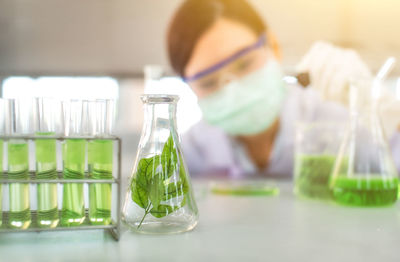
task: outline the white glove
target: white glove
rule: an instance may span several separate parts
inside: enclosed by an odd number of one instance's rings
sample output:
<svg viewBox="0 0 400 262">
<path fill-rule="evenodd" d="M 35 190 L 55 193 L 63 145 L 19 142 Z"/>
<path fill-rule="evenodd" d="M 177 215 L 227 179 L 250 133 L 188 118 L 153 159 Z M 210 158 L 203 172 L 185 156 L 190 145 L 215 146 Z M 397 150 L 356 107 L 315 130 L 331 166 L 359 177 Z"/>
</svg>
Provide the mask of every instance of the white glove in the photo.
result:
<svg viewBox="0 0 400 262">
<path fill-rule="evenodd" d="M 323 98 L 327 100 L 339 102 L 348 105 L 348 82 L 349 78 L 362 78 L 371 77 L 371 73 L 366 65 L 355 51 L 350 49 L 343 49 L 335 46 L 329 43 L 320 41 L 315 43 L 306 54 L 296 68 L 299 73 L 308 72 L 310 76 L 311 87 L 319 90 Z"/>
<path fill-rule="evenodd" d="M 372 78 L 372 74 L 367 66 L 353 49 L 345 49 L 337 47 L 327 42 L 319 41 L 314 44 L 296 67 L 296 72 L 301 73 L 308 72 L 310 77 L 310 87 L 319 91 L 323 99 L 341 103 L 347 106 L 349 105 L 349 79 L 356 78 Z M 383 85 L 380 98 L 380 113 L 386 134 L 390 137 L 396 130 L 400 123 L 400 101 L 396 100 L 394 95 Z"/>
</svg>

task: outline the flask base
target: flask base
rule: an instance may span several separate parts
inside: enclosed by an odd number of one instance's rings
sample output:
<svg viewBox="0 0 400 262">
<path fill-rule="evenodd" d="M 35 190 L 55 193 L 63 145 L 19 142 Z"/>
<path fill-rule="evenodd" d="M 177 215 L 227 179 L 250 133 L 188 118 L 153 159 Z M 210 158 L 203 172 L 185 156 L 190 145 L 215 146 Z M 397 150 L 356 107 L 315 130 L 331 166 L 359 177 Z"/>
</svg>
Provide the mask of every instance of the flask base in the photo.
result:
<svg viewBox="0 0 400 262">
<path fill-rule="evenodd" d="M 130 230 L 136 233 L 147 234 L 177 234 L 182 233 L 193 230 L 197 224 L 197 220 L 192 223 L 179 223 L 179 221 L 163 222 L 158 222 L 154 221 L 144 222 L 141 225 L 139 221 L 138 222 L 130 223 L 125 222 L 125 226 L 126 224 Z"/>
</svg>

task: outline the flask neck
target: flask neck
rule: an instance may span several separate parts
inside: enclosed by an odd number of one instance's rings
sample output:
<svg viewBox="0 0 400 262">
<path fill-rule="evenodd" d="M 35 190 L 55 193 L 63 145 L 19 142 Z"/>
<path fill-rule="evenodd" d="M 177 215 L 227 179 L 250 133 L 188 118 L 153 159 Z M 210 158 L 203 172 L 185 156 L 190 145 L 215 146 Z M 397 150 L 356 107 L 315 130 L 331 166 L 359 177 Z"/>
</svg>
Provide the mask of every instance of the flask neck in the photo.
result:
<svg viewBox="0 0 400 262">
<path fill-rule="evenodd" d="M 368 80 L 361 81 L 357 81 L 353 82 L 350 86 L 350 111 L 352 117 L 378 117 L 379 95 L 380 90 L 380 86 L 372 83 Z"/>
<path fill-rule="evenodd" d="M 144 103 L 144 123 L 142 135 L 142 142 L 145 143 L 152 141 L 152 145 L 156 141 L 165 142 L 171 134 L 177 138 L 176 115 L 176 103 Z"/>
</svg>

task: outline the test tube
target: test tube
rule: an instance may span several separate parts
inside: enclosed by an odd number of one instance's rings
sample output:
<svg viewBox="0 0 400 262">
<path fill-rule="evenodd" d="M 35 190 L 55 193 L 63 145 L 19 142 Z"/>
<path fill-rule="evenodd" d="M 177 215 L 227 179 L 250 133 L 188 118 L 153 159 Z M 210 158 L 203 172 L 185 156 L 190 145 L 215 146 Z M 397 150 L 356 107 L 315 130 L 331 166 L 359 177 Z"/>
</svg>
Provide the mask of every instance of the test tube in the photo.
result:
<svg viewBox="0 0 400 262">
<path fill-rule="evenodd" d="M 36 175 L 37 179 L 57 179 L 57 174 L 56 143 L 56 139 L 40 139 L 39 137 L 45 137 L 58 135 L 61 130 L 61 103 L 59 100 L 48 98 L 38 98 L 35 100 L 36 118 L 36 136 L 38 137 L 35 141 L 36 165 Z M 38 227 L 56 227 L 59 221 L 58 207 L 57 184 L 51 183 L 42 183 L 37 185 L 37 201 L 38 205 L 37 220 Z"/>
<path fill-rule="evenodd" d="M 8 142 L 8 171 L 10 179 L 28 179 L 29 175 L 29 148 L 27 140 L 20 137 L 22 136 L 31 134 L 32 124 L 32 99 L 18 98 L 20 99 L 12 99 L 9 101 L 10 105 L 10 133 L 12 138 Z M 12 228 L 27 229 L 31 223 L 31 219 L 29 194 L 29 184 L 22 182 L 20 183 L 11 183 L 9 186 L 9 201 L 10 205 L 9 220 L 9 226 Z"/>
<path fill-rule="evenodd" d="M 89 141 L 88 148 L 88 161 L 90 178 L 95 179 L 113 179 L 113 140 L 110 140 L 114 123 L 114 104 L 115 106 L 114 100 L 97 100 L 90 103 L 89 110 L 89 119 L 91 134 L 97 139 Z M 90 184 L 89 189 L 89 216 L 91 224 L 100 225 L 105 225 L 110 224 L 111 218 L 112 184 Z"/>
<path fill-rule="evenodd" d="M 64 130 L 67 138 L 63 143 L 63 177 L 66 179 L 83 179 L 85 171 L 86 141 L 84 138 L 80 138 L 83 134 L 83 100 L 71 100 L 63 102 Z M 83 223 L 85 218 L 84 199 L 84 192 L 83 183 L 66 183 L 63 187 L 63 198 L 61 222 L 62 226 L 77 226 Z"/>
<path fill-rule="evenodd" d="M 6 99 L 0 99 L 0 136 L 5 136 L 6 134 L 6 110 L 8 102 Z M 3 152 L 4 142 L 2 138 L 0 140 L 0 177 L 4 176 L 3 175 Z M 0 227 L 3 223 L 2 218 L 2 207 L 3 197 L 2 184 L 0 184 Z"/>
</svg>

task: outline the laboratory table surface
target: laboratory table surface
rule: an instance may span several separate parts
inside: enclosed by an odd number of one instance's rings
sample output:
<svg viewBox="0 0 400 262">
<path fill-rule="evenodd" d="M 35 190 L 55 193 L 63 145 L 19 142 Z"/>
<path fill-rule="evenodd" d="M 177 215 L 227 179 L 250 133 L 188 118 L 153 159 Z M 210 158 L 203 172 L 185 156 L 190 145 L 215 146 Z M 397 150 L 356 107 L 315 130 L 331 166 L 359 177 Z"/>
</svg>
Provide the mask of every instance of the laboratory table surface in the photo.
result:
<svg viewBox="0 0 400 262">
<path fill-rule="evenodd" d="M 114 241 L 111 236 L 101 231 L 50 232 L 34 233 L 8 233 L 0 234 L 0 261 L 119 261 L 182 261 L 186 262 L 205 261 L 336 261 L 364 261 L 400 261 L 400 202 L 390 207 L 376 208 L 352 208 L 329 203 L 295 198 L 292 194 L 292 182 L 275 182 L 281 193 L 277 196 L 255 196 L 251 197 L 216 195 L 209 191 L 210 181 L 193 181 L 200 214 L 199 223 L 193 231 L 174 235 L 145 235 L 133 233 L 124 228 L 119 242 Z"/>
</svg>

